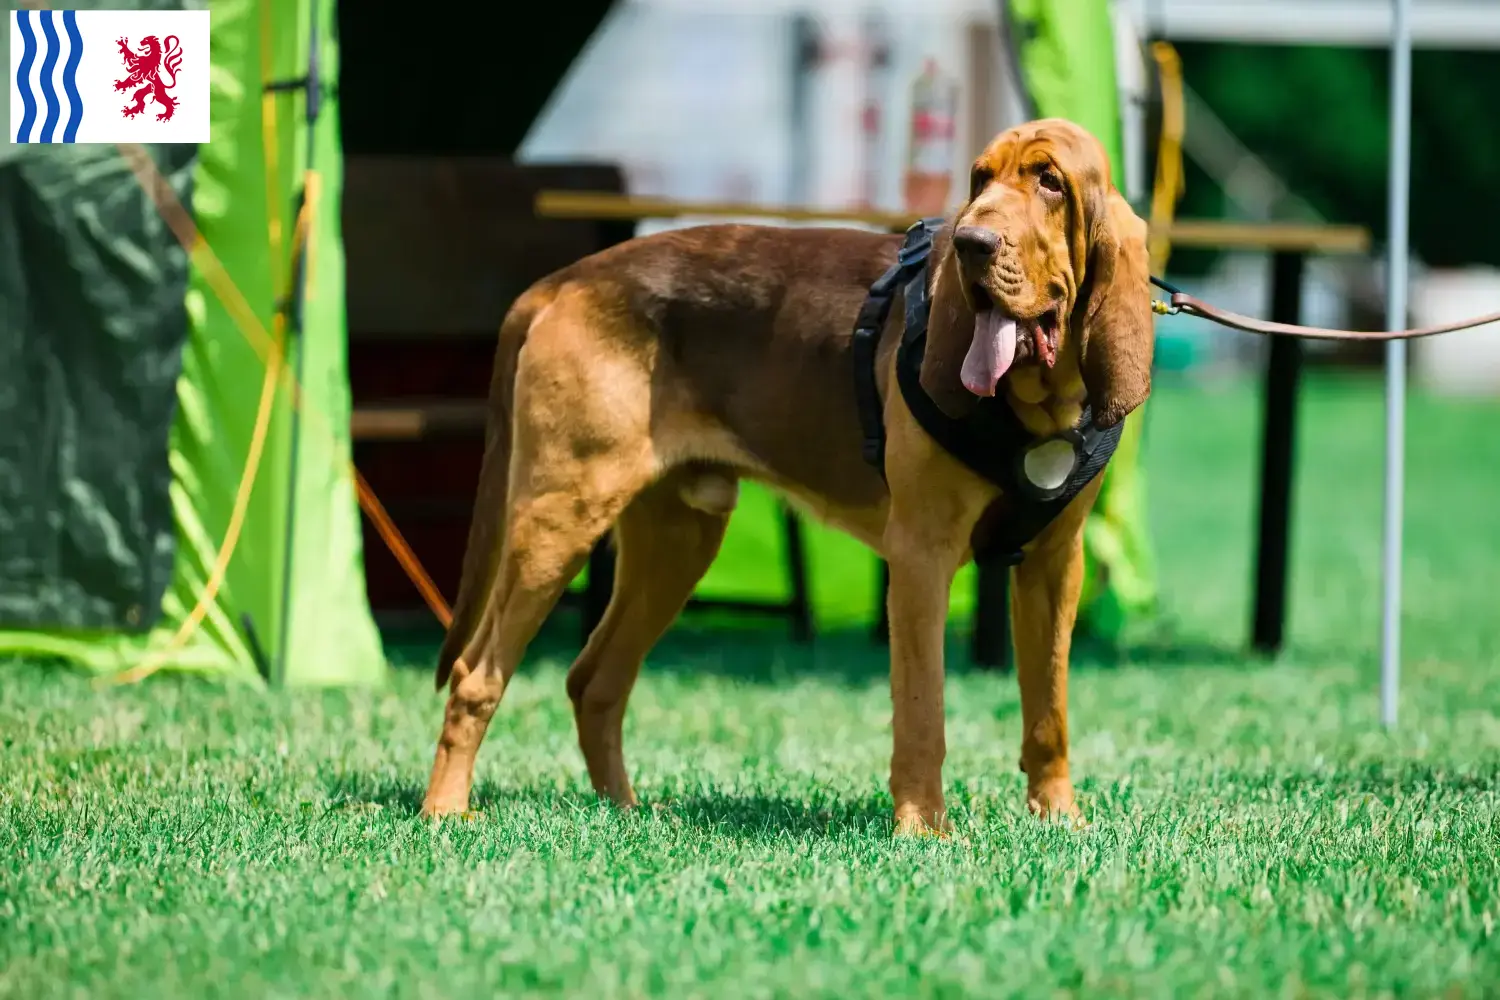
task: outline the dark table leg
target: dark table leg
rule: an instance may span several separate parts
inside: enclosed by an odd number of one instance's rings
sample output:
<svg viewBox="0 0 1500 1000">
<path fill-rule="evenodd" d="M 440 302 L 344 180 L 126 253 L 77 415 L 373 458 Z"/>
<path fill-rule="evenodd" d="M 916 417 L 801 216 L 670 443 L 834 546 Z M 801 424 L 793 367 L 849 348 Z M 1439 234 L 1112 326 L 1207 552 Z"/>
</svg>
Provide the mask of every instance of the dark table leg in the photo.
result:
<svg viewBox="0 0 1500 1000">
<path fill-rule="evenodd" d="M 889 644 L 889 614 L 888 599 L 890 584 L 890 564 L 883 559 L 878 560 L 879 570 L 877 619 L 873 632 L 873 638 L 876 643 L 882 645 Z"/>
<path fill-rule="evenodd" d="M 976 584 L 977 591 L 971 654 L 974 663 L 981 666 L 1005 669 L 1010 666 L 1009 613 L 1008 603 L 1010 575 L 1010 567 L 1003 562 L 990 561 L 977 563 Z"/>
<path fill-rule="evenodd" d="M 602 619 L 611 597 L 615 572 L 616 557 L 607 535 L 595 545 L 589 556 L 588 567 L 589 576 L 582 604 L 581 645 L 586 645 L 589 637 Z"/>
<path fill-rule="evenodd" d="M 1303 356 L 1302 342 L 1294 337 L 1272 336 L 1264 388 L 1261 486 L 1252 645 L 1257 652 L 1273 654 L 1280 650 L 1284 638 L 1295 427 L 1298 386 Z M 1304 259 L 1299 253 L 1279 252 L 1273 258 L 1271 317 L 1274 321 L 1293 324 L 1300 322 Z"/>
<path fill-rule="evenodd" d="M 811 641 L 813 629 L 810 601 L 810 589 L 800 520 L 794 510 L 789 507 L 783 507 L 784 529 L 791 588 L 790 616 L 793 639 L 798 642 Z"/>
</svg>

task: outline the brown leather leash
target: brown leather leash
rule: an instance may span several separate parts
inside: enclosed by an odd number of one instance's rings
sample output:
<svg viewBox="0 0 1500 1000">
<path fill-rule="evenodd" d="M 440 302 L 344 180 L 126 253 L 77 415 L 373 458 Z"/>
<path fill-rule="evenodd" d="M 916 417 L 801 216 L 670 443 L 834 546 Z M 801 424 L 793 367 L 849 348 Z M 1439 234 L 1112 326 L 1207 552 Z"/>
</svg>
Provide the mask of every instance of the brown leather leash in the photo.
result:
<svg viewBox="0 0 1500 1000">
<path fill-rule="evenodd" d="M 1293 336 L 1310 339 L 1337 340 L 1373 340 L 1378 341 L 1413 339 L 1462 330 L 1500 321 L 1500 311 L 1450 323 L 1395 331 L 1354 331 L 1289 324 L 1257 319 L 1216 307 L 1182 291 L 1152 275 L 1150 282 L 1170 294 L 1169 302 L 1153 300 L 1153 310 L 1162 315 L 1185 313 L 1202 318 L 1226 327 L 1256 334 Z"/>
</svg>

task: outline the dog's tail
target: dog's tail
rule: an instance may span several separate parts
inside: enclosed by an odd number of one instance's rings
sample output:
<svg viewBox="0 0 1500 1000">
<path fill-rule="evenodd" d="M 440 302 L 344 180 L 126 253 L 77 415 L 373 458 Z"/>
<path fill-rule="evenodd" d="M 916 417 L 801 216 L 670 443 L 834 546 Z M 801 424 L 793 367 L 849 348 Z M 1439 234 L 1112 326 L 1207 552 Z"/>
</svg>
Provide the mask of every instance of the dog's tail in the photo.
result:
<svg viewBox="0 0 1500 1000">
<path fill-rule="evenodd" d="M 512 304 L 501 326 L 492 372 L 485 449 L 453 616 L 437 662 L 436 687 L 441 690 L 470 639 L 495 586 L 509 505 L 508 486 L 513 424 L 513 405 L 518 358 L 535 316 L 550 303 L 555 290 L 546 282 L 532 286 Z"/>
</svg>

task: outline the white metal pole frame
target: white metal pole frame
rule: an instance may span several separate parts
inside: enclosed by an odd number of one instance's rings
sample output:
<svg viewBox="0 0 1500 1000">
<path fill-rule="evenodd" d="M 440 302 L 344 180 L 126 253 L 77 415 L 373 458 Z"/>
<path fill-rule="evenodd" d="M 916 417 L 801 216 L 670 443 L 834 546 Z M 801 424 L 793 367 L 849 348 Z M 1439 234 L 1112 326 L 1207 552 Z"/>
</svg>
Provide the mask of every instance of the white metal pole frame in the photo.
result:
<svg viewBox="0 0 1500 1000">
<path fill-rule="evenodd" d="M 1400 636 L 1405 408 L 1407 346 L 1404 340 L 1393 340 L 1386 344 L 1386 448 L 1384 494 L 1381 680 L 1381 713 L 1384 726 L 1393 727 L 1397 720 L 1400 655 Z M 1410 0 L 1394 0 L 1391 45 L 1391 78 L 1387 293 L 1386 328 L 1401 329 L 1406 326 L 1408 282 L 1411 68 Z"/>
</svg>

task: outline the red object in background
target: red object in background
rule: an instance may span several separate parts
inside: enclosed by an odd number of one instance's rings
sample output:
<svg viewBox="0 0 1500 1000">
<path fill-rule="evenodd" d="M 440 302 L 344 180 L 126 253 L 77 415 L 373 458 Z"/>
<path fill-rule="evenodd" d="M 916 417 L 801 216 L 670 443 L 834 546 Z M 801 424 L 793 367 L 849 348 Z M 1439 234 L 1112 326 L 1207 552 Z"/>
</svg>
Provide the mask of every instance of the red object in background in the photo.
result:
<svg viewBox="0 0 1500 1000">
<path fill-rule="evenodd" d="M 910 134 L 906 169 L 903 186 L 905 209 L 910 212 L 923 215 L 941 215 L 946 208 L 952 179 L 958 87 L 938 70 L 935 60 L 928 58 L 913 85 Z"/>
<path fill-rule="evenodd" d="M 861 112 L 861 137 L 862 151 L 858 191 L 854 200 L 855 207 L 865 209 L 872 207 L 877 197 L 879 144 L 880 138 L 880 109 L 873 98 L 867 98 Z"/>
<path fill-rule="evenodd" d="M 873 207 L 881 196 L 882 178 L 891 165 L 885 162 L 886 126 L 885 102 L 887 89 L 885 79 L 890 67 L 889 30 L 883 18 L 871 14 L 861 24 L 863 48 L 862 80 L 863 96 L 859 110 L 861 147 L 855 206 L 867 209 Z"/>
</svg>

